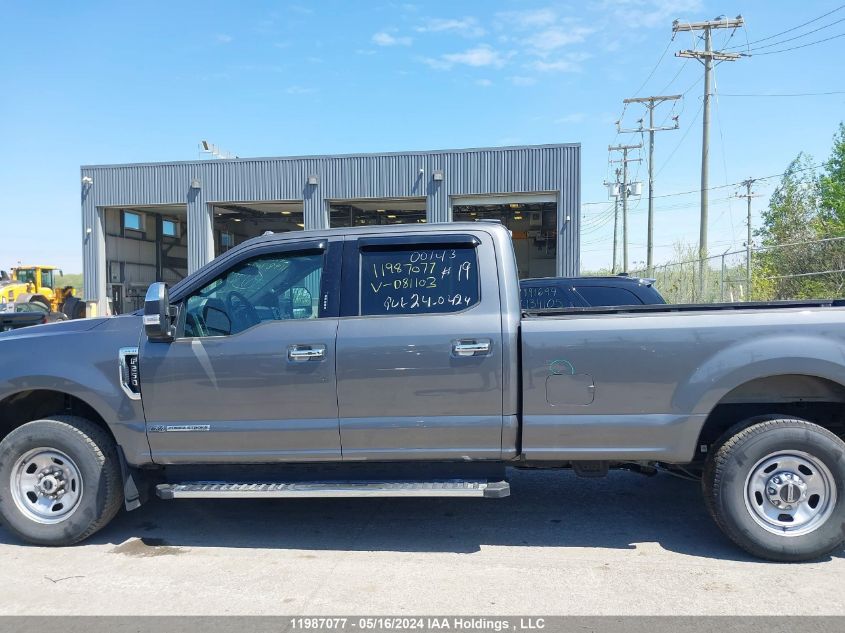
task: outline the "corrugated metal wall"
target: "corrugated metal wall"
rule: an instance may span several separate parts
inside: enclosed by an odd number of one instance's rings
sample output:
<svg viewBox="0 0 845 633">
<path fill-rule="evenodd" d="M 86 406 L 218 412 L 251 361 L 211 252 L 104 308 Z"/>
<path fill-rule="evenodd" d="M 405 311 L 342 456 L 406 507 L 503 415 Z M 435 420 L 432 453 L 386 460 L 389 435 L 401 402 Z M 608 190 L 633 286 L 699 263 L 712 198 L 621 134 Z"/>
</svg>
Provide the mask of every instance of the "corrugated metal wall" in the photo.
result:
<svg viewBox="0 0 845 633">
<path fill-rule="evenodd" d="M 577 275 L 579 266 L 580 196 L 580 147 L 577 143 L 552 145 L 382 154 L 218 160 L 172 163 L 82 166 L 82 176 L 92 179 L 91 184 L 82 183 L 83 243 L 83 265 L 86 301 L 97 301 L 104 311 L 106 298 L 106 265 L 102 209 L 106 207 L 139 206 L 176 203 L 188 205 L 188 261 L 191 272 L 214 257 L 213 213 L 209 203 L 303 200 L 306 229 L 328 227 L 328 201 L 362 198 L 426 197 L 428 222 L 451 222 L 450 197 L 463 195 L 550 192 L 558 194 L 558 275 Z M 307 185 L 308 176 L 317 175 L 318 185 Z M 434 180 L 434 171 L 443 171 L 443 180 Z"/>
</svg>

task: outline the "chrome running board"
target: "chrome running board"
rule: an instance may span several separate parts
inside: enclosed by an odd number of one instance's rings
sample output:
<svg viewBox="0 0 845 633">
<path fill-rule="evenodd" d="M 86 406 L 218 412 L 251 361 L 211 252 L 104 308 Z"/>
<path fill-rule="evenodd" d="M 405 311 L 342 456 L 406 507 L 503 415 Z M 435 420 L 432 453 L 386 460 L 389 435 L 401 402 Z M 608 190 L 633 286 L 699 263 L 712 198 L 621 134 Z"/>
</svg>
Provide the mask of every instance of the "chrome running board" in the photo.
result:
<svg viewBox="0 0 845 633">
<path fill-rule="evenodd" d="M 510 489 L 507 481 L 440 481 L 426 482 L 404 481 L 330 482 L 294 482 L 290 483 L 272 482 L 218 482 L 206 481 L 169 484 L 161 484 L 156 487 L 157 496 L 162 499 L 205 498 L 298 498 L 365 497 L 474 497 L 497 498 L 509 496 Z"/>
</svg>

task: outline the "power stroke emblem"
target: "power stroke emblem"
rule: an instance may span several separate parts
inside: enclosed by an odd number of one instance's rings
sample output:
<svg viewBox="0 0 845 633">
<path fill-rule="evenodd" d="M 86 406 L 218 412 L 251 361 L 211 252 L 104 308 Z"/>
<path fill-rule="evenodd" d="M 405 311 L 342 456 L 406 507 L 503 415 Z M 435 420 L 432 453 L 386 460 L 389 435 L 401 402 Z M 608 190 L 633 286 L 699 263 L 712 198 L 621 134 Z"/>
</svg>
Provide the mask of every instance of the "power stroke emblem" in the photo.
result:
<svg viewBox="0 0 845 633">
<path fill-rule="evenodd" d="M 210 431 L 210 425 L 200 424 L 192 424 L 188 425 L 151 425 L 148 427 L 150 432 L 160 433 L 163 432 L 205 432 Z"/>
</svg>

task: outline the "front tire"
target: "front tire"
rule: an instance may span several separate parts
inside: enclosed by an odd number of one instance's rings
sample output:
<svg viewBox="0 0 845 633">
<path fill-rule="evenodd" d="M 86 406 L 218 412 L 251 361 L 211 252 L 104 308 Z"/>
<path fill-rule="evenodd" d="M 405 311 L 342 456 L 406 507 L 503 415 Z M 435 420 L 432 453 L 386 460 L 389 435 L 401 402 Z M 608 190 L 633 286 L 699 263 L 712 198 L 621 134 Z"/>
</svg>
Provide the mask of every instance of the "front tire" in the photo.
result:
<svg viewBox="0 0 845 633">
<path fill-rule="evenodd" d="M 117 453 L 113 439 L 100 427 L 85 419 L 72 416 L 56 416 L 27 423 L 11 432 L 0 444 L 0 514 L 4 525 L 19 537 L 34 544 L 56 546 L 74 544 L 88 537 L 108 523 L 118 513 L 122 500 L 121 478 Z"/>
<path fill-rule="evenodd" d="M 730 437 L 708 457 L 702 481 L 707 506 L 716 523 L 729 538 L 752 555 L 773 561 L 794 562 L 819 558 L 841 547 L 845 541 L 845 442 L 820 426 L 798 419 L 776 419 L 753 424 Z"/>
</svg>

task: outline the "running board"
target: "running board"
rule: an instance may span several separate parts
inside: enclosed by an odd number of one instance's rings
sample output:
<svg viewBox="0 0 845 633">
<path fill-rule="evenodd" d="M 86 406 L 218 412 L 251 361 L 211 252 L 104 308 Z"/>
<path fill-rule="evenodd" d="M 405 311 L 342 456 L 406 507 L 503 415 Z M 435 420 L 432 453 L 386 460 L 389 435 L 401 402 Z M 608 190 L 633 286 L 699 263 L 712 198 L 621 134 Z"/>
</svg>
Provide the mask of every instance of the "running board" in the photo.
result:
<svg viewBox="0 0 845 633">
<path fill-rule="evenodd" d="M 190 498 L 320 498 L 343 497 L 469 497 L 502 498 L 510 495 L 510 487 L 507 481 L 445 481 L 425 482 L 403 481 L 364 482 L 303 482 L 289 483 L 267 482 L 242 483 L 222 482 L 193 482 L 173 484 L 161 484 L 156 487 L 157 496 L 164 500 Z"/>
</svg>

